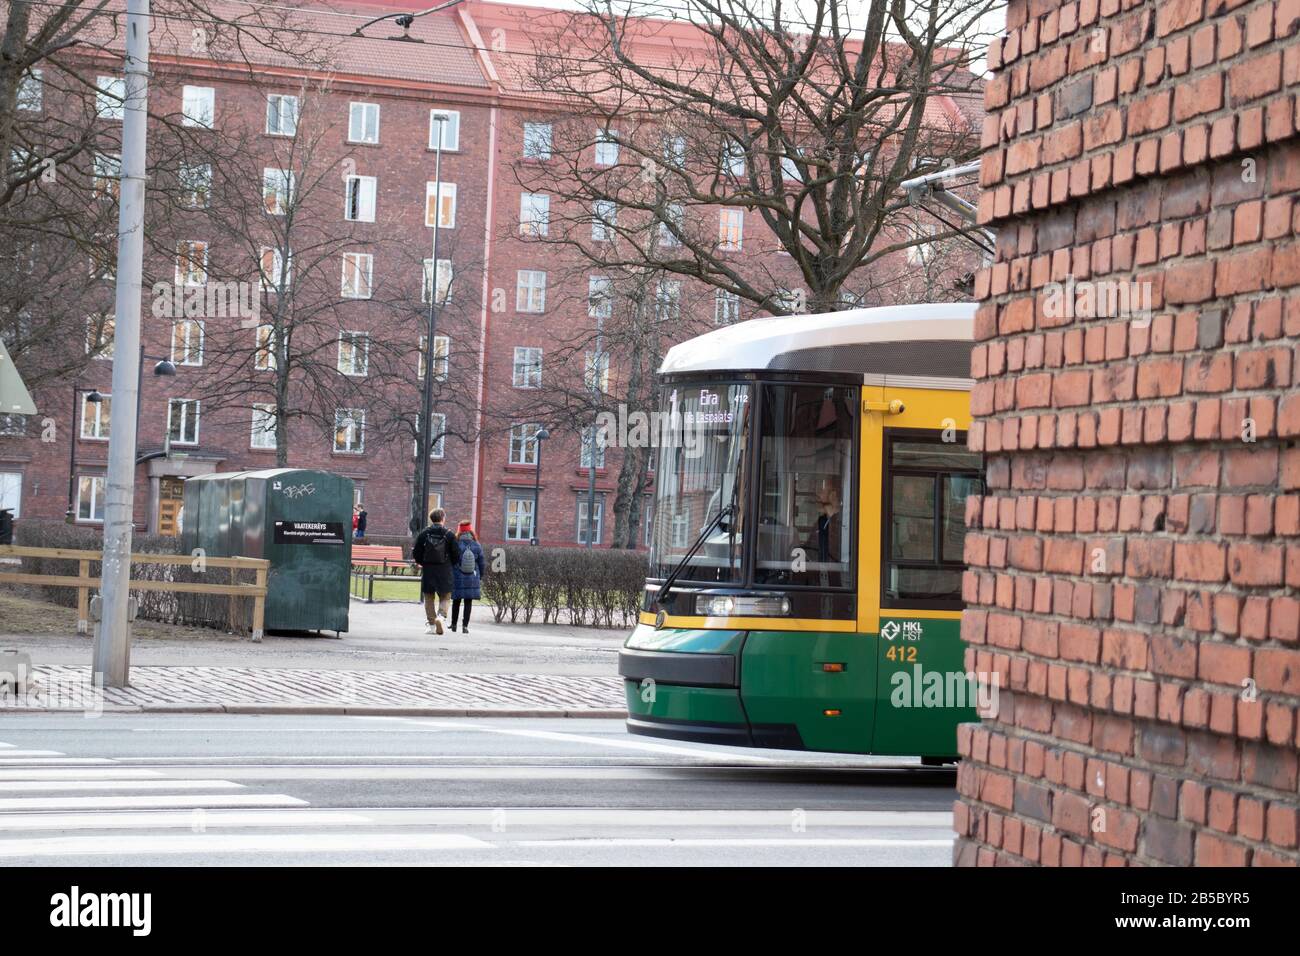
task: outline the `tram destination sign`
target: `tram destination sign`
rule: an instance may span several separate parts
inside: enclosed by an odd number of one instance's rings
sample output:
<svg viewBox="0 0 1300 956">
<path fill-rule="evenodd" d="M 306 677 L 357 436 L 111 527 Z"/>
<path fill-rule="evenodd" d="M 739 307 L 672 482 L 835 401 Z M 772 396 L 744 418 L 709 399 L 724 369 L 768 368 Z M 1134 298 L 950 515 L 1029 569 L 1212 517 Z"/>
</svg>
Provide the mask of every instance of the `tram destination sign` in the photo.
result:
<svg viewBox="0 0 1300 956">
<path fill-rule="evenodd" d="M 314 522 L 277 520 L 274 524 L 273 539 L 276 544 L 341 545 L 345 543 L 343 522 Z"/>
</svg>

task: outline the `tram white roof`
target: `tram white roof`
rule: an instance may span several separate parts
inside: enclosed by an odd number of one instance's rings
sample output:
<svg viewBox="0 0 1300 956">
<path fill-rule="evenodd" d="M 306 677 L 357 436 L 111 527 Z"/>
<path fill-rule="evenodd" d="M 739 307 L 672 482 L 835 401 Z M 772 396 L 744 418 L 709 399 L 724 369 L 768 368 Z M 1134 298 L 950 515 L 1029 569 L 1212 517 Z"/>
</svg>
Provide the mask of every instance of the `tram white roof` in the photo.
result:
<svg viewBox="0 0 1300 956">
<path fill-rule="evenodd" d="M 969 375 L 969 346 L 973 344 L 974 303 L 941 303 L 856 309 L 821 314 L 758 318 L 717 329 L 669 348 L 659 370 L 661 374 L 716 370 L 737 371 L 776 369 L 795 371 L 884 372 L 908 375 Z M 938 347 L 929 343 L 952 343 Z"/>
</svg>

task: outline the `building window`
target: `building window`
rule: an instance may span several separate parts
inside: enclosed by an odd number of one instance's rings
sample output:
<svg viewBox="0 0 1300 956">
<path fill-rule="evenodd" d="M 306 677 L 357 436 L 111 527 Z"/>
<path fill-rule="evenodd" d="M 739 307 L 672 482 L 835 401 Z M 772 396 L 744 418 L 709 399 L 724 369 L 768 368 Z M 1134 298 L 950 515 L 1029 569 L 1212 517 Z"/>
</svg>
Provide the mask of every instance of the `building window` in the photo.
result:
<svg viewBox="0 0 1300 956">
<path fill-rule="evenodd" d="M 648 548 L 651 546 L 653 535 L 653 508 L 650 497 L 646 496 L 643 509 L 643 545 Z"/>
<path fill-rule="evenodd" d="M 584 388 L 590 391 L 605 393 L 609 392 L 609 353 L 589 351 L 584 355 Z"/>
<path fill-rule="evenodd" d="M 120 195 L 121 163 L 120 155 L 113 154 L 95 153 L 93 160 L 93 196 L 100 199 L 118 199 Z"/>
<path fill-rule="evenodd" d="M 728 176 L 737 181 L 743 179 L 746 175 L 746 153 L 743 144 L 737 140 L 729 138 L 723 144 L 720 162 L 720 171 L 724 176 Z"/>
<path fill-rule="evenodd" d="M 550 198 L 548 194 L 523 192 L 520 199 L 520 231 L 521 235 L 542 236 L 548 235 L 549 227 Z"/>
<path fill-rule="evenodd" d="M 437 265 L 437 300 L 440 305 L 444 305 L 450 302 L 450 292 L 453 275 L 452 261 L 445 259 L 439 259 Z M 423 283 L 421 297 L 423 303 L 428 303 L 431 290 L 431 273 L 432 259 L 424 259 L 423 264 Z"/>
<path fill-rule="evenodd" d="M 602 166 L 612 166 L 617 164 L 619 159 L 619 143 L 616 131 L 602 128 L 597 130 L 595 148 L 595 164 Z"/>
<path fill-rule="evenodd" d="M 38 112 L 43 109 L 43 71 L 39 69 L 30 69 L 24 72 L 17 91 L 16 108 L 20 110 Z"/>
<path fill-rule="evenodd" d="M 518 270 L 517 275 L 517 292 L 516 311 L 523 313 L 542 313 L 545 309 L 546 283 L 546 272 L 538 270 Z"/>
<path fill-rule="evenodd" d="M 434 224 L 435 209 L 438 209 L 438 222 L 439 228 L 454 228 L 456 222 L 457 184 L 444 182 L 440 184 L 426 183 L 426 198 L 425 225 L 431 228 Z M 438 187 L 438 199 L 435 203 L 435 187 Z"/>
<path fill-rule="evenodd" d="M 715 307 L 714 324 L 719 326 L 732 324 L 740 320 L 740 298 L 738 294 L 722 289 L 716 289 L 715 294 Z"/>
<path fill-rule="evenodd" d="M 517 388 L 537 388 L 541 386 L 543 352 L 542 348 L 524 347 L 515 347 L 514 352 L 512 385 Z"/>
<path fill-rule="evenodd" d="M 459 151 L 459 141 L 460 112 L 435 108 L 430 111 L 429 149 L 438 149 L 438 137 L 440 128 L 442 137 L 441 149 L 445 151 Z M 440 122 L 436 119 L 439 115 L 445 118 Z"/>
<path fill-rule="evenodd" d="M 434 357 L 433 361 L 435 381 L 447 381 L 449 361 L 449 337 L 444 335 L 434 335 Z M 427 335 L 421 335 L 418 362 L 418 377 L 422 382 L 425 372 L 425 356 L 428 339 Z"/>
<path fill-rule="evenodd" d="M 83 521 L 102 522 L 104 517 L 105 477 L 83 476 L 78 478 L 78 500 L 77 519 Z"/>
<path fill-rule="evenodd" d="M 612 240 L 616 236 L 617 216 L 617 204 L 612 200 L 595 200 L 592 207 L 591 236 L 592 241 L 603 242 Z"/>
<path fill-rule="evenodd" d="M 655 311 L 657 320 L 664 321 L 675 321 L 680 319 L 681 293 L 681 282 L 678 280 L 660 279 L 656 287 Z"/>
<path fill-rule="evenodd" d="M 81 426 L 80 435 L 83 439 L 106 440 L 110 437 L 111 403 L 111 395 L 102 395 L 100 403 L 90 402 L 88 394 L 83 394 L 81 408 Z"/>
<path fill-rule="evenodd" d="M 719 218 L 719 249 L 730 251 L 738 251 L 742 249 L 743 235 L 744 209 L 720 209 Z"/>
<path fill-rule="evenodd" d="M 275 342 L 274 326 L 267 324 L 262 324 L 256 330 L 256 344 L 254 361 L 256 370 L 274 370 L 278 368 L 277 348 Z"/>
<path fill-rule="evenodd" d="M 27 433 L 27 415 L 13 413 L 0 414 L 0 436 L 7 437 L 25 437 Z"/>
<path fill-rule="evenodd" d="M 168 432 L 171 444 L 194 445 L 198 444 L 199 424 L 199 400 L 171 399 L 168 405 Z"/>
<path fill-rule="evenodd" d="M 178 182 L 180 187 L 182 204 L 188 208 L 195 209 L 208 208 L 212 190 L 212 169 L 210 164 L 199 164 L 189 165 L 183 164 L 179 167 Z"/>
<path fill-rule="evenodd" d="M 434 459 L 443 459 L 445 454 L 446 422 L 446 414 L 434 412 L 431 416 L 430 442 L 431 441 L 429 458 Z M 413 455 L 419 456 L 419 432 L 421 425 L 421 417 L 417 412 L 416 419 L 417 438 L 414 444 Z"/>
<path fill-rule="evenodd" d="M 345 219 L 350 221 L 375 222 L 377 177 L 353 175 L 345 178 Z"/>
<path fill-rule="evenodd" d="M 349 108 L 349 141 L 355 143 L 376 144 L 379 140 L 379 122 L 380 108 L 378 104 L 363 102 L 351 102 Z"/>
<path fill-rule="evenodd" d="M 200 366 L 203 362 L 204 327 L 202 321 L 193 319 L 174 321 L 171 340 L 171 361 L 177 365 Z"/>
<path fill-rule="evenodd" d="M 982 455 L 966 450 L 965 434 L 958 434 L 954 442 L 940 442 L 930 434 L 886 433 L 884 522 L 885 571 L 882 582 L 882 607 L 961 609 L 961 580 L 964 572 L 965 503 L 968 496 L 982 494 Z"/>
<path fill-rule="evenodd" d="M 212 128 L 214 121 L 214 89 L 210 87 L 191 86 L 187 85 L 183 87 L 182 118 L 182 125 L 190 127 Z"/>
<path fill-rule="evenodd" d="M 344 298 L 357 299 L 367 299 L 371 297 L 372 287 L 373 255 L 364 253 L 344 253 L 342 260 L 342 280 L 341 293 Z"/>
<path fill-rule="evenodd" d="M 684 169 L 687 161 L 687 142 L 685 136 L 666 136 L 662 142 L 662 158 L 665 165 L 678 170 Z"/>
<path fill-rule="evenodd" d="M 96 359 L 112 360 L 114 352 L 115 324 L 115 316 L 108 314 L 97 314 L 89 317 L 87 321 L 87 353 Z"/>
<path fill-rule="evenodd" d="M 586 426 L 582 431 L 581 440 L 580 469 L 592 469 L 593 443 L 595 451 L 595 469 L 603 469 L 606 465 L 606 447 L 604 435 L 594 426 Z"/>
<path fill-rule="evenodd" d="M 932 240 L 937 233 L 937 226 L 933 223 L 915 223 L 910 228 L 910 237 L 913 244 L 908 247 L 907 252 L 908 262 L 913 265 L 929 265 L 935 259 L 936 245 Z"/>
<path fill-rule="evenodd" d="M 273 450 L 277 448 L 276 427 L 276 413 L 274 404 L 264 403 L 255 403 L 252 407 L 252 424 L 250 444 L 252 448 L 262 450 Z"/>
<path fill-rule="evenodd" d="M 353 331 L 339 331 L 337 365 L 338 371 L 345 375 L 356 376 L 366 376 L 368 372 L 368 359 L 369 337 L 368 333 Z"/>
<path fill-rule="evenodd" d="M 534 499 L 531 492 L 513 492 L 507 491 L 505 503 L 505 539 L 511 541 L 526 541 L 532 539 L 534 532 Z"/>
<path fill-rule="evenodd" d="M 333 448 L 334 452 L 358 454 L 364 452 L 365 423 L 365 411 L 361 409 L 336 409 Z"/>
<path fill-rule="evenodd" d="M 802 160 L 802 150 L 796 150 L 799 158 L 791 156 L 782 156 L 781 161 L 781 166 L 783 175 L 783 179 L 801 183 L 804 181 L 803 174 L 799 165 Z"/>
<path fill-rule="evenodd" d="M 538 445 L 537 435 L 541 428 L 540 424 L 532 423 L 513 425 L 510 431 L 509 448 L 509 463 L 520 465 L 535 465 Z"/>
<path fill-rule="evenodd" d="M 680 245 L 677 234 L 683 230 L 685 222 L 685 211 L 682 204 L 670 203 L 665 206 L 662 219 L 659 224 L 659 242 L 668 247 L 676 247 Z"/>
<path fill-rule="evenodd" d="M 689 512 L 684 511 L 673 514 L 671 525 L 671 547 L 676 548 L 684 548 L 688 547 L 689 517 Z"/>
<path fill-rule="evenodd" d="M 280 216 L 285 214 L 294 198 L 294 174 L 286 170 L 273 168 L 264 168 L 263 185 L 263 199 L 265 210 L 270 215 Z"/>
<path fill-rule="evenodd" d="M 588 311 L 589 317 L 601 319 L 608 319 L 612 316 L 613 296 L 613 283 L 609 277 L 591 276 L 589 280 L 588 299 Z"/>
<path fill-rule="evenodd" d="M 273 291 L 280 293 L 287 290 L 291 281 L 292 254 L 286 262 L 280 248 L 262 247 L 260 254 L 260 286 L 263 291 Z"/>
<path fill-rule="evenodd" d="M 98 117 L 102 119 L 121 121 L 124 117 L 125 79 L 118 77 L 99 75 L 96 82 L 96 108 Z"/>
<path fill-rule="evenodd" d="M 296 135 L 299 112 L 298 96 L 279 94 L 268 95 L 266 133 L 281 136 L 292 136 Z"/>
<path fill-rule="evenodd" d="M 588 494 L 579 493 L 577 499 L 576 515 L 577 531 L 576 542 L 585 545 L 588 540 L 590 498 Z M 595 545 L 601 545 L 603 537 L 603 515 L 604 495 L 597 495 L 591 524 L 592 530 L 592 539 Z"/>
<path fill-rule="evenodd" d="M 523 157 L 527 159 L 546 160 L 551 158 L 553 137 L 552 124 L 541 122 L 524 122 L 523 127 Z"/>
<path fill-rule="evenodd" d="M 20 518 L 21 514 L 22 474 L 18 472 L 0 472 L 0 510 L 9 510 L 14 519 Z"/>
</svg>

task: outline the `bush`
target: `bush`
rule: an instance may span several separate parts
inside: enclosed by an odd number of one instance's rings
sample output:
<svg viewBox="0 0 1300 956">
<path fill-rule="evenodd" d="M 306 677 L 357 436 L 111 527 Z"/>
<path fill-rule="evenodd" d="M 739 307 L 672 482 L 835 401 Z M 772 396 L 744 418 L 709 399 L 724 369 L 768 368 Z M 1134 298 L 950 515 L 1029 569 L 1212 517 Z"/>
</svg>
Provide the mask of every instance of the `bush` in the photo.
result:
<svg viewBox="0 0 1300 956">
<path fill-rule="evenodd" d="M 250 630 L 252 621 L 252 601 L 243 597 L 232 601 L 229 596 L 180 593 L 161 591 L 132 591 L 138 602 L 138 618 L 162 623 L 209 627 L 235 632 Z M 103 542 L 101 530 L 61 522 L 25 520 L 16 526 L 16 544 L 28 547 L 57 548 L 102 551 Z M 189 565 L 165 565 L 136 563 L 131 567 L 132 580 L 233 583 L 253 583 L 256 575 L 252 570 L 239 570 L 233 582 L 228 569 L 193 570 Z M 132 549 L 135 554 L 181 554 L 180 538 L 133 533 Z M 25 573 L 78 576 L 78 562 L 68 559 L 26 557 L 21 561 Z M 66 587 L 37 587 L 43 599 L 62 606 L 76 607 L 77 589 Z M 93 559 L 89 564 L 89 577 L 100 577 L 101 562 Z"/>
<path fill-rule="evenodd" d="M 528 622 L 540 610 L 543 623 L 560 623 L 564 614 L 568 623 L 577 626 L 627 627 L 635 621 L 641 604 L 647 570 L 646 557 L 643 552 L 623 550 L 572 548 L 543 548 L 524 546 L 490 550 L 488 556 L 489 569 L 483 580 L 482 599 L 492 605 L 495 621 Z"/>
</svg>

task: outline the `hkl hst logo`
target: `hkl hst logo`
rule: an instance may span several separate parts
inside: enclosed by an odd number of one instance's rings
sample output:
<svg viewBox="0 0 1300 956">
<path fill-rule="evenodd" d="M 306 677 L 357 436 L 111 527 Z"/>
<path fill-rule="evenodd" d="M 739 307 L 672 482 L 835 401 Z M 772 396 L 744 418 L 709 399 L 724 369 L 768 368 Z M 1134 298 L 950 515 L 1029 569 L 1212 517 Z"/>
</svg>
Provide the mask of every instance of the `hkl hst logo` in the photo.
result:
<svg viewBox="0 0 1300 956">
<path fill-rule="evenodd" d="M 880 634 L 882 638 L 891 641 L 901 635 L 906 640 L 919 640 L 922 635 L 922 623 L 915 621 L 900 622 L 893 619 L 885 622 L 881 628 Z"/>
</svg>

